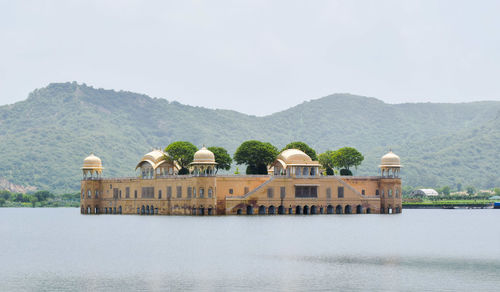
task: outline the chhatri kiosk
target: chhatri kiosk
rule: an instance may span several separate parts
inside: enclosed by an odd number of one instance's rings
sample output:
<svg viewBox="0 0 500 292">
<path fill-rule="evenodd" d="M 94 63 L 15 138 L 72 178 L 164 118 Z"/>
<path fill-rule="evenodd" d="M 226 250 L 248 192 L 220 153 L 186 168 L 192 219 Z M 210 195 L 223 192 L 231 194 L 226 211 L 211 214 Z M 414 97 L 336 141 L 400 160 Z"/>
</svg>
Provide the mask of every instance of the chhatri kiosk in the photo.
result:
<svg viewBox="0 0 500 292">
<path fill-rule="evenodd" d="M 216 164 L 214 154 L 204 147 L 195 153 L 189 175 L 178 175 L 179 165 L 160 150 L 154 150 L 143 157 L 137 165 L 138 175 L 133 178 L 102 178 L 102 161 L 92 154 L 85 159 L 82 167 L 83 177 L 81 184 L 81 214 L 129 214 L 152 215 L 221 215 L 328 214 L 382 214 L 401 213 L 402 207 L 400 170 L 401 166 L 399 157 L 391 151 L 382 157 L 380 166 L 381 176 L 323 176 L 320 171 L 321 165 L 299 149 L 290 149 L 283 151 L 269 168 L 269 175 L 216 175 L 214 170 Z"/>
</svg>

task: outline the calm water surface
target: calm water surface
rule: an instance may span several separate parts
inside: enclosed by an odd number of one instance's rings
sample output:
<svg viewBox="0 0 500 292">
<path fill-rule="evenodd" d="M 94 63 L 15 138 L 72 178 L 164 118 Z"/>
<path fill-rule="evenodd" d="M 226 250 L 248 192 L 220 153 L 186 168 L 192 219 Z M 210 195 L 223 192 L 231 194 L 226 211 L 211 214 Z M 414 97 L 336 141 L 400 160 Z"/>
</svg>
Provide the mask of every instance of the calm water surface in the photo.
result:
<svg viewBox="0 0 500 292">
<path fill-rule="evenodd" d="M 83 290 L 87 291 L 132 290 L 310 290 L 373 291 L 500 291 L 500 210 L 406 210 L 400 215 L 355 215 L 199 217 L 108 215 L 89 216 L 79 215 L 79 209 L 14 209 L 0 208 L 0 290 Z"/>
</svg>

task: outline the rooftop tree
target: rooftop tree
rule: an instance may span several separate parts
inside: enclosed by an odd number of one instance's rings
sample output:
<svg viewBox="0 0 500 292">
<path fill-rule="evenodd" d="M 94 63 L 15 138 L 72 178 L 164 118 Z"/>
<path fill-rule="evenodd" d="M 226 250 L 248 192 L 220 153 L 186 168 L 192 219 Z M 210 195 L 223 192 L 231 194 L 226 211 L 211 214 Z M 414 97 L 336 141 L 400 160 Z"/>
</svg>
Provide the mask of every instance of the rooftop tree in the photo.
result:
<svg viewBox="0 0 500 292">
<path fill-rule="evenodd" d="M 219 169 L 225 170 L 229 170 L 231 166 L 232 162 L 232 159 L 225 148 L 213 146 L 212 147 L 208 147 L 208 151 L 209 150 L 214 153 L 215 159 L 216 164 L 217 162 L 216 169 L 216 173 L 217 173 Z"/>
<path fill-rule="evenodd" d="M 329 150 L 325 152 L 320 154 L 319 157 L 319 162 L 326 171 L 326 174 L 329 175 L 334 175 L 334 171 L 335 165 L 333 159 L 333 157 L 334 151 Z"/>
<path fill-rule="evenodd" d="M 316 161 L 318 159 L 317 156 L 316 151 L 305 143 L 300 141 L 295 141 L 297 142 L 292 142 L 285 146 L 281 151 L 281 152 L 288 149 L 297 149 L 302 151 L 308 155 L 313 161 Z"/>
<path fill-rule="evenodd" d="M 246 174 L 267 174 L 267 166 L 273 162 L 278 154 L 278 151 L 276 147 L 269 143 L 255 140 L 246 141 L 239 146 L 234 155 L 234 159 L 237 164 L 247 164 Z"/>
<path fill-rule="evenodd" d="M 340 175 L 353 175 L 349 168 L 353 166 L 356 168 L 361 164 L 364 159 L 363 155 L 358 151 L 354 148 L 350 147 L 343 147 L 334 152 L 332 156 L 334 166 L 340 169 Z"/>
<path fill-rule="evenodd" d="M 169 155 L 166 159 L 177 162 L 181 168 L 178 175 L 189 174 L 188 165 L 193 161 L 193 157 L 196 151 L 197 151 L 197 147 L 191 143 L 186 141 L 178 141 L 172 143 L 165 148 L 165 152 Z"/>
</svg>

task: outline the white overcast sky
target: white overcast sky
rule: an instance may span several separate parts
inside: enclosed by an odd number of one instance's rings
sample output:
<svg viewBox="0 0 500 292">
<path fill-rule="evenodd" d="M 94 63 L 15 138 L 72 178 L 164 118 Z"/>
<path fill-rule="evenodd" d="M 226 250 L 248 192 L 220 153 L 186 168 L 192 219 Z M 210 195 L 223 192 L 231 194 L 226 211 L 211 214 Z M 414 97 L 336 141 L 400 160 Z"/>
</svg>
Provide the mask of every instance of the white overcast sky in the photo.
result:
<svg viewBox="0 0 500 292">
<path fill-rule="evenodd" d="M 500 1 L 380 1 L 290 1 L 188 1 L 184 0 L 174 1 L 22 1 L 0 0 L 0 105 L 25 99 L 33 89 L 43 87 L 52 82 L 76 81 L 100 88 L 127 90 L 188 104 L 216 108 L 232 109 L 251 114 L 262 115 L 282 110 L 308 100 L 336 93 L 349 93 L 375 97 L 390 103 L 415 102 L 457 102 L 479 100 L 500 100 Z"/>
</svg>

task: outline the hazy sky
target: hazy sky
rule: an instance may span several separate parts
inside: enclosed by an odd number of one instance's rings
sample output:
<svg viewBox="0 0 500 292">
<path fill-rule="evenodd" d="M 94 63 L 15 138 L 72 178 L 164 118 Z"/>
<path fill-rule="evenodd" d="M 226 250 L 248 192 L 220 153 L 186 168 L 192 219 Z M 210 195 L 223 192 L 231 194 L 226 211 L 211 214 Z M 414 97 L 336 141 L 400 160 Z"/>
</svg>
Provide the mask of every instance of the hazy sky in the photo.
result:
<svg viewBox="0 0 500 292">
<path fill-rule="evenodd" d="M 302 102 L 334 93 L 344 92 L 376 97 L 390 103 L 422 101 L 451 102 L 482 100 L 500 100 L 500 1 L 357 1 L 353 0 L 343 1 L 180 1 L 22 1 L 0 0 L 0 105 L 26 99 L 29 92 L 53 82 L 76 81 L 97 87 L 128 90 L 187 104 L 230 109 L 258 115 L 279 111 Z"/>
</svg>

